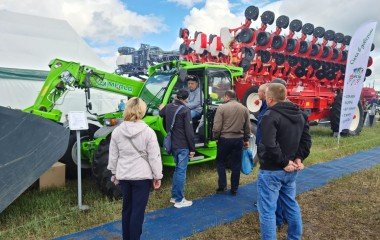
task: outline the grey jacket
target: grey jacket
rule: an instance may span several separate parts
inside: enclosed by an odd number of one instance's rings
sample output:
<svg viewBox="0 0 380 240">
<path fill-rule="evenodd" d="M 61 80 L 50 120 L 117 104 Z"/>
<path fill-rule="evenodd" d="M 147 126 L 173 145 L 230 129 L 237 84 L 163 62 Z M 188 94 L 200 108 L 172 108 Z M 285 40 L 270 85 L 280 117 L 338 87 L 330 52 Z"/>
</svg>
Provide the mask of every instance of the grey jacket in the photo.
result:
<svg viewBox="0 0 380 240">
<path fill-rule="evenodd" d="M 199 113 L 202 113 L 202 107 L 204 98 L 203 97 L 203 93 L 201 92 L 199 87 L 197 87 L 194 91 L 190 91 L 189 94 L 188 101 L 189 101 L 186 105 L 190 110 L 194 110 Z"/>
<path fill-rule="evenodd" d="M 107 168 L 115 175 L 117 180 L 134 180 L 157 179 L 162 179 L 163 176 L 162 171 L 162 163 L 159 145 L 157 139 L 155 132 L 143 121 L 138 121 L 136 122 L 124 122 L 120 125 L 112 132 L 109 150 L 109 162 Z M 144 152 L 143 156 L 135 150 L 127 138 L 131 139 L 136 147 L 140 152 Z"/>
</svg>

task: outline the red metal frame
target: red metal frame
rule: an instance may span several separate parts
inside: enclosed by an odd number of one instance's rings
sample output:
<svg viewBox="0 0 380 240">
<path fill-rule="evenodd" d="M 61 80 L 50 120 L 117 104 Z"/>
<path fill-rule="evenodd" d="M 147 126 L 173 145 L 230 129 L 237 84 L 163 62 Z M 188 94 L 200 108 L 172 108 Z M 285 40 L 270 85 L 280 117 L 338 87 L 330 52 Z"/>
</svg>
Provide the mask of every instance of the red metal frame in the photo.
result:
<svg viewBox="0 0 380 240">
<path fill-rule="evenodd" d="M 247 90 L 254 86 L 258 86 L 271 81 L 275 78 L 283 78 L 287 83 L 287 89 L 288 99 L 298 105 L 303 109 L 310 112 L 309 121 L 321 119 L 329 118 L 329 111 L 337 92 L 343 90 L 343 72 L 339 69 L 335 71 L 332 80 L 325 78 L 319 80 L 315 75 L 316 71 L 310 65 L 305 68 L 306 75 L 298 78 L 295 73 L 295 69 L 300 66 L 299 61 L 296 66 L 291 67 L 287 61 L 280 65 L 277 65 L 274 57 L 267 63 L 263 63 L 259 55 L 259 51 L 268 51 L 272 57 L 274 53 L 282 54 L 286 57 L 291 56 L 324 62 L 324 63 L 345 65 L 346 61 L 341 60 L 346 46 L 342 42 L 338 48 L 338 43 L 333 41 L 329 45 L 329 41 L 325 37 L 320 45 L 320 51 L 314 56 L 310 56 L 313 44 L 317 44 L 318 38 L 314 36 L 308 43 L 309 45 L 307 51 L 303 54 L 299 54 L 300 45 L 301 41 L 306 41 L 308 35 L 304 34 L 296 41 L 295 51 L 289 52 L 286 51 L 287 41 L 294 38 L 295 32 L 289 30 L 288 34 L 284 37 L 283 45 L 278 49 L 271 49 L 273 37 L 281 34 L 282 29 L 278 27 L 270 36 L 268 43 L 264 46 L 257 45 L 256 40 L 258 34 L 266 30 L 267 25 L 261 22 L 261 27 L 254 30 L 252 38 L 248 43 L 239 42 L 235 39 L 227 46 L 223 47 L 228 50 L 228 55 L 220 54 L 217 58 L 206 51 L 205 54 L 198 54 L 193 51 L 185 55 L 181 55 L 182 59 L 194 62 L 212 62 L 228 64 L 238 66 L 242 63 L 244 56 L 241 50 L 244 48 L 252 48 L 255 52 L 255 57 L 251 60 L 249 68 L 246 69 L 244 76 L 235 79 L 234 86 L 238 99 L 242 101 Z M 235 38 L 239 32 L 244 29 L 250 28 L 251 23 L 251 19 L 246 19 L 244 24 L 239 27 L 229 30 L 233 37 Z M 196 39 L 190 39 L 188 30 L 184 28 L 183 41 L 188 46 L 196 41 Z M 327 57 L 323 58 L 323 48 L 326 46 L 330 47 Z M 338 57 L 333 60 L 333 49 L 338 49 Z M 372 65 L 373 60 L 370 57 L 368 65 Z"/>
</svg>

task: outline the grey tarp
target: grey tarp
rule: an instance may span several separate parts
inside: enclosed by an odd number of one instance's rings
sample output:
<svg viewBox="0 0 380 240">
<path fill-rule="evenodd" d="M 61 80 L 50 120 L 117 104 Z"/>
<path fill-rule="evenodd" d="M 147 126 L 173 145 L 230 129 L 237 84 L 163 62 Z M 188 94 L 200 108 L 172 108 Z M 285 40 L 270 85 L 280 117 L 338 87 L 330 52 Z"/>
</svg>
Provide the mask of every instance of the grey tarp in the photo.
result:
<svg viewBox="0 0 380 240">
<path fill-rule="evenodd" d="M 69 130 L 56 123 L 31 114 L 25 113 L 19 110 L 13 110 L 8 108 L 0 107 L 0 213 L 42 175 L 47 170 L 62 157 L 67 148 L 69 135 Z"/>
</svg>

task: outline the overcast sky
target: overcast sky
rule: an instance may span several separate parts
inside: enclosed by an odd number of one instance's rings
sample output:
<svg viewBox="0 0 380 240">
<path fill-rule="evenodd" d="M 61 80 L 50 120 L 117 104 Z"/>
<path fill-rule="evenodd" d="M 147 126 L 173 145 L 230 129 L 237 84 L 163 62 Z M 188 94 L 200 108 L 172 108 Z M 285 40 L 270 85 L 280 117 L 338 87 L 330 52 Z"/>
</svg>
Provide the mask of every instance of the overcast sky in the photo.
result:
<svg viewBox="0 0 380 240">
<path fill-rule="evenodd" d="M 140 42 L 158 46 L 166 50 L 177 49 L 180 43 L 178 36 L 179 27 L 188 27 L 193 34 L 195 30 L 211 33 L 218 34 L 221 27 L 238 27 L 244 20 L 244 11 L 247 6 L 254 5 L 260 7 L 260 13 L 266 10 L 274 11 L 276 16 L 285 14 L 291 19 L 300 19 L 303 23 L 310 22 L 316 26 L 320 26 L 351 36 L 361 24 L 369 20 L 380 20 L 379 8 L 375 0 L 320 0 L 316 1 L 304 0 L 284 0 L 280 1 L 266 0 L 164 0 L 25 0 L 21 1 L 9 0 L 0 0 L 0 8 L 15 12 L 67 20 L 78 33 L 107 64 L 115 68 L 115 61 L 118 47 L 123 46 L 139 47 Z M 380 31 L 378 25 L 375 37 L 375 51 L 371 53 L 375 63 L 371 68 L 373 72 L 372 76 L 367 79 L 365 86 L 377 79 L 377 87 L 380 91 Z M 253 26 L 259 26 L 258 22 L 253 22 Z"/>
</svg>

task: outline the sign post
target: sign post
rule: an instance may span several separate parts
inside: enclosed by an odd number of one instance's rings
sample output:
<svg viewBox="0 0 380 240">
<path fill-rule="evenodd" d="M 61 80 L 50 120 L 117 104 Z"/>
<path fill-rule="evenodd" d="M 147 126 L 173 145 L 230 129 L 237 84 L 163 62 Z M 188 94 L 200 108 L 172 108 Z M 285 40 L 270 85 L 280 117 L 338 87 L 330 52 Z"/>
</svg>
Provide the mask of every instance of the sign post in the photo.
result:
<svg viewBox="0 0 380 240">
<path fill-rule="evenodd" d="M 366 72 L 370 50 L 374 38 L 377 22 L 372 21 L 365 23 L 358 28 L 354 34 L 350 42 L 348 53 L 344 82 L 340 120 L 338 136 L 338 143 L 339 145 L 340 133 L 345 129 L 349 129 L 354 118 L 360 116 L 355 116 L 355 113 L 359 100 Z"/>
<path fill-rule="evenodd" d="M 70 130 L 75 130 L 76 132 L 77 146 L 77 167 L 78 195 L 78 208 L 81 210 L 88 210 L 90 206 L 84 205 L 82 205 L 82 189 L 81 168 L 81 154 L 80 131 L 83 130 L 87 130 L 88 128 L 88 124 L 86 115 L 84 111 L 70 111 L 68 114 L 69 126 Z"/>
</svg>

